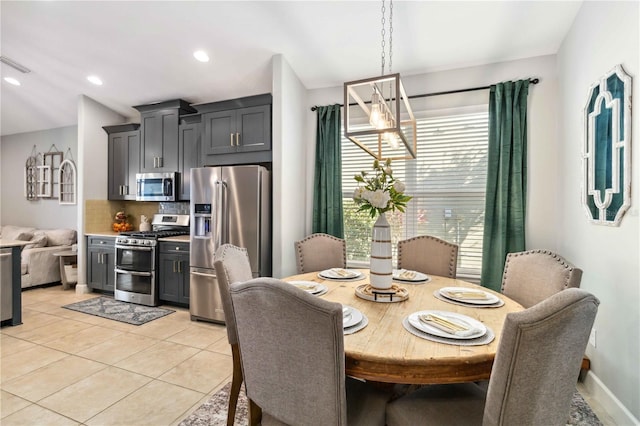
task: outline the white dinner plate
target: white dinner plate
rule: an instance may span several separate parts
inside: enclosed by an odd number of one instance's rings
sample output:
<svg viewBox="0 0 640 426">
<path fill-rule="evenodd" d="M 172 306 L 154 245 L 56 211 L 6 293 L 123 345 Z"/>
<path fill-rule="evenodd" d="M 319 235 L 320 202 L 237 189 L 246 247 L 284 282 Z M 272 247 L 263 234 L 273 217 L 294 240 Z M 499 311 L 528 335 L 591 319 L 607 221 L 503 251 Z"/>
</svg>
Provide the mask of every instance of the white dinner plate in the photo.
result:
<svg viewBox="0 0 640 426">
<path fill-rule="evenodd" d="M 460 287 L 444 287 L 439 290 L 440 295 L 446 298 L 460 302 L 463 302 L 467 304 L 484 305 L 489 305 L 497 303 L 501 300 L 498 297 L 488 292 L 479 289 Z M 464 296 L 454 294 L 457 292 L 466 292 L 485 296 L 485 298 L 465 298 Z"/>
<path fill-rule="evenodd" d="M 420 282 L 427 281 L 431 278 L 427 275 L 419 272 L 402 269 L 399 270 L 394 268 L 393 273 L 393 279 L 398 281 L 411 282 Z M 415 275 L 411 278 L 401 276 L 405 272 L 413 273 Z"/>
<path fill-rule="evenodd" d="M 409 315 L 408 320 L 412 326 L 419 330 L 433 335 L 450 339 L 465 340 L 477 338 L 484 335 L 487 330 L 484 324 L 476 320 L 465 315 L 459 314 L 454 312 L 426 310 L 416 312 Z M 447 332 L 422 321 L 419 318 L 420 315 L 426 315 L 429 314 L 435 314 L 451 320 L 462 325 L 468 326 L 471 329 L 477 330 L 471 334 L 464 336 L 457 335 Z"/>
<path fill-rule="evenodd" d="M 347 305 L 343 305 L 343 328 L 351 327 L 361 322 L 363 318 L 363 314 L 357 309 Z M 344 312 L 346 309 L 346 313 Z"/>
<path fill-rule="evenodd" d="M 319 273 L 320 278 L 330 279 L 347 280 L 360 278 L 363 274 L 359 271 L 350 269 L 336 268 L 332 268 L 330 269 L 324 270 Z"/>
<path fill-rule="evenodd" d="M 328 288 L 323 284 L 310 281 L 292 280 L 294 281 L 288 281 L 288 283 L 294 286 L 311 294 L 317 294 L 322 292 Z"/>
</svg>

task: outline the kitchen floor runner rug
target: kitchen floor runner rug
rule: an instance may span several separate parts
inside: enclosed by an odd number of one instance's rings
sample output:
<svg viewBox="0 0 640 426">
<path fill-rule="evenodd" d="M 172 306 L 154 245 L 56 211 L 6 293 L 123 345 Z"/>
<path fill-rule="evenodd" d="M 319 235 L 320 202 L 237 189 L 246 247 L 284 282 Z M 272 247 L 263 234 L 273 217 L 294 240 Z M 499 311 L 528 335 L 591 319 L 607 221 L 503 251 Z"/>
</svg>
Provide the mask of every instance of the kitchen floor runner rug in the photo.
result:
<svg viewBox="0 0 640 426">
<path fill-rule="evenodd" d="M 226 425 L 229 390 L 232 383 L 228 383 L 217 392 L 207 401 L 186 418 L 180 422 L 179 426 L 222 426 Z M 570 416 L 567 422 L 567 426 L 603 426 L 597 416 L 577 390 L 572 397 Z M 240 393 L 236 410 L 234 425 L 248 425 L 248 408 L 246 396 L 242 387 Z"/>
<path fill-rule="evenodd" d="M 111 298 L 103 297 L 99 297 L 61 306 L 67 309 L 126 323 L 134 325 L 141 325 L 175 312 L 174 310 L 140 305 L 115 300 Z"/>
</svg>

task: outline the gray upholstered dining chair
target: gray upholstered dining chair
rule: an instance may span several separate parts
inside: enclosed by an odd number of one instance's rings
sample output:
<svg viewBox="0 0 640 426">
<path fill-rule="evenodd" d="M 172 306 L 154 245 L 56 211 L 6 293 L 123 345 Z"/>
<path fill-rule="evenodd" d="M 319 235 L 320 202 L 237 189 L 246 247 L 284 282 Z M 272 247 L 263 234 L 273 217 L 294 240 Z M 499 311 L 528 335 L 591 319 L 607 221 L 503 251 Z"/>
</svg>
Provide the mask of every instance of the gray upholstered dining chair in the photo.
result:
<svg viewBox="0 0 640 426">
<path fill-rule="evenodd" d="M 345 364 L 342 305 L 319 298 L 277 279 L 269 278 L 258 278 L 253 280 L 231 285 L 230 291 L 240 347 L 246 391 L 250 406 L 250 424 L 275 425 L 384 425 L 387 394 L 363 382 L 345 376 Z"/>
<path fill-rule="evenodd" d="M 243 379 L 238 341 L 234 316 L 233 316 L 229 291 L 229 287 L 232 283 L 250 280 L 253 278 L 247 250 L 230 244 L 224 244 L 218 248 L 214 256 L 215 261 L 214 263 L 222 301 L 228 339 L 232 352 L 233 369 L 232 378 L 232 385 L 230 391 L 228 408 L 227 423 L 228 426 L 233 426 L 238 398 Z"/>
<path fill-rule="evenodd" d="M 547 250 L 531 250 L 507 254 L 503 272 L 501 292 L 524 307 L 528 308 L 556 293 L 568 288 L 580 287 L 582 270 L 576 267 L 557 254 Z"/>
<path fill-rule="evenodd" d="M 571 399 L 574 392 L 580 364 L 599 305 L 598 299 L 586 291 L 574 287 L 555 294 L 542 302 L 523 311 L 508 314 L 503 328 L 487 390 L 474 383 L 427 386 L 387 405 L 387 426 L 424 424 L 424 419 L 429 419 L 429 424 L 438 425 L 565 425 L 569 416 Z"/>
<path fill-rule="evenodd" d="M 457 270 L 458 246 L 436 237 L 430 236 L 419 236 L 398 242 L 398 268 L 412 270 L 424 273 L 452 278 L 456 277 Z"/>
<path fill-rule="evenodd" d="M 346 268 L 346 247 L 345 240 L 323 233 L 314 233 L 299 241 L 295 241 L 295 247 L 297 259 L 297 270 L 299 274 L 316 271 L 320 271 L 331 268 Z"/>
</svg>

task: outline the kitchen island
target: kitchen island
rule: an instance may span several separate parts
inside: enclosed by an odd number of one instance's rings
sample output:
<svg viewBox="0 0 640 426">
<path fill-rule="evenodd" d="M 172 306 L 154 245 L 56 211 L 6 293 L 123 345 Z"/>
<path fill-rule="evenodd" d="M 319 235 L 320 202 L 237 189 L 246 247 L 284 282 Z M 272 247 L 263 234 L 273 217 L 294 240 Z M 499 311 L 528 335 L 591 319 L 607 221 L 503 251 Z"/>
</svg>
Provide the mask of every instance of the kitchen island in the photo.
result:
<svg viewBox="0 0 640 426">
<path fill-rule="evenodd" d="M 0 309 L 1 325 L 18 325 L 22 323 L 21 306 L 21 285 L 20 258 L 22 247 L 30 243 L 26 241 L 12 240 L 4 240 L 0 239 L 0 247 L 1 275 L 0 286 L 1 284 Z M 6 269 L 10 264 L 10 269 Z"/>
</svg>

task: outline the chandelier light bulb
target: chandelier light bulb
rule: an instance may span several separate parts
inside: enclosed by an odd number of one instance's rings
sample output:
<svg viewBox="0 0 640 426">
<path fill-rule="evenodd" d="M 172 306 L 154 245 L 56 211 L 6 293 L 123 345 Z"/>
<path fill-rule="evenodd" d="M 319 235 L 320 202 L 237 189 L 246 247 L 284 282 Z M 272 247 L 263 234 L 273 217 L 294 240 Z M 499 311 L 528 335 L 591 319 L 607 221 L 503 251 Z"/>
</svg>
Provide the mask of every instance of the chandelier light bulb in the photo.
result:
<svg viewBox="0 0 640 426">
<path fill-rule="evenodd" d="M 371 97 L 371 110 L 369 120 L 370 124 L 375 128 L 379 128 L 381 121 L 384 121 L 382 117 L 382 112 L 380 108 L 379 97 L 378 92 L 374 91 Z"/>
</svg>

